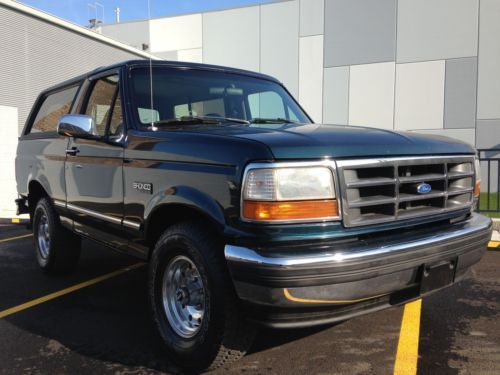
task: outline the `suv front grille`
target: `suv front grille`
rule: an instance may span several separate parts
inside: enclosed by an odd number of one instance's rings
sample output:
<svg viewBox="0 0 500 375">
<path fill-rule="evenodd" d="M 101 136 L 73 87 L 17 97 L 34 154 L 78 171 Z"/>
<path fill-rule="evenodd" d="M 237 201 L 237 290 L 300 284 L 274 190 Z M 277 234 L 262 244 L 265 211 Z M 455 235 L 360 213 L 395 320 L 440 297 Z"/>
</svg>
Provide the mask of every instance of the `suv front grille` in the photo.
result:
<svg viewBox="0 0 500 375">
<path fill-rule="evenodd" d="M 461 156 L 457 157 L 427 157 L 374 159 L 366 160 L 351 160 L 337 161 L 337 167 L 342 200 L 342 208 L 345 227 L 350 227 L 394 221 L 437 214 L 471 207 L 473 201 L 474 177 L 474 160 L 472 156 Z M 422 191 L 426 184 L 430 185 L 431 190 L 426 193 Z"/>
</svg>

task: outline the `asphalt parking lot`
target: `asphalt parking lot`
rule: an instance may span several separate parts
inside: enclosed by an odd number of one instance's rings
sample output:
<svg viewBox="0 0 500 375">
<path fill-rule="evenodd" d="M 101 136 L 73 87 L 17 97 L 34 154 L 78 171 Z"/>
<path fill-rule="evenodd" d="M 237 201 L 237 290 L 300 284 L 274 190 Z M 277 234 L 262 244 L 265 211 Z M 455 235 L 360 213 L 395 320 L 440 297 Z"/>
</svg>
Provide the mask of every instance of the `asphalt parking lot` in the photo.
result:
<svg viewBox="0 0 500 375">
<path fill-rule="evenodd" d="M 38 270 L 33 253 L 32 238 L 22 225 L 0 225 L 0 374 L 151 374 L 176 372 L 175 367 L 166 359 L 149 317 L 146 289 L 146 267 L 136 260 L 84 240 L 81 263 L 75 275 L 54 278 L 45 276 Z M 442 374 L 500 374 L 500 249 L 489 251 L 465 281 L 423 299 L 421 306 L 419 302 L 360 317 L 329 327 L 287 331 L 262 329 L 249 354 L 236 363 L 215 373 L 246 374 L 389 374 L 395 373 Z"/>
</svg>

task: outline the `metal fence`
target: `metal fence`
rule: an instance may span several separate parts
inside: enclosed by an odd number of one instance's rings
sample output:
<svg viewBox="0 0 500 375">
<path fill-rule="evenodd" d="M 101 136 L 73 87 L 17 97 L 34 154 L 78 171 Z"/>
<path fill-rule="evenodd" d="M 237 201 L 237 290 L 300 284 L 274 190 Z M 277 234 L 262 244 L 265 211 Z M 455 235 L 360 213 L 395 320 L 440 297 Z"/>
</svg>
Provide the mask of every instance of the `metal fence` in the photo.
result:
<svg viewBox="0 0 500 375">
<path fill-rule="evenodd" d="M 493 149 L 478 149 L 479 155 L 479 159 L 481 166 L 481 194 L 478 205 L 478 211 L 492 213 L 500 213 L 500 148 L 495 148 Z"/>
</svg>

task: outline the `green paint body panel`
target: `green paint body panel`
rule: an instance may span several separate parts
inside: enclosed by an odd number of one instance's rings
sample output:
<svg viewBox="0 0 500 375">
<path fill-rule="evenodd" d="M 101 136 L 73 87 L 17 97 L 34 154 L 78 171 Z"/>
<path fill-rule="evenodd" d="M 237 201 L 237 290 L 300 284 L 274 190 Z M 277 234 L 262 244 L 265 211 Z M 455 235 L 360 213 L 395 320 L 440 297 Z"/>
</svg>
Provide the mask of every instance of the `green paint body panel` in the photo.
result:
<svg viewBox="0 0 500 375">
<path fill-rule="evenodd" d="M 83 88 L 78 97 L 83 100 L 93 78 L 111 72 L 120 73 L 121 103 L 133 103 L 130 85 L 130 71 L 136 68 L 149 66 L 147 61 L 129 61 L 112 67 L 102 68 L 51 88 L 43 92 L 34 107 L 19 143 L 16 164 L 18 191 L 21 196 L 27 196 L 30 182 L 36 181 L 55 198 L 101 213 L 110 213 L 116 218 L 135 224 L 138 230 L 83 215 L 72 215 L 65 209 L 59 209 L 73 226 L 83 233 L 100 238 L 103 242 L 143 257 L 147 257 L 147 233 L 152 215 L 160 208 L 187 208 L 198 212 L 212 222 L 229 243 L 262 244 L 332 240 L 406 227 L 463 214 L 456 213 L 405 221 L 355 228 L 346 228 L 339 222 L 277 225 L 244 223 L 240 219 L 240 198 L 243 173 L 247 163 L 355 158 L 368 158 L 406 156 L 472 154 L 476 151 L 469 145 L 450 138 L 412 133 L 401 133 L 365 127 L 311 124 L 254 124 L 247 126 L 242 124 L 194 125 L 149 131 L 140 129 L 130 106 L 123 105 L 123 113 L 126 129 L 125 138 L 118 144 L 101 140 L 75 140 L 52 133 L 29 134 L 30 126 L 44 95 L 78 83 Z M 254 79 L 279 83 L 274 78 L 257 73 L 221 67 L 197 64 L 154 61 L 152 66 L 187 71 L 193 70 L 242 75 Z M 133 188 L 135 182 L 151 183 L 153 188 L 150 195 Z M 81 154 L 66 158 L 65 149 L 72 146 L 80 148 Z M 64 165 L 67 177 L 77 179 L 64 182 Z M 67 186 L 73 186 L 72 196 L 68 197 Z M 78 106 L 73 105 L 72 113 L 78 113 Z M 93 195 L 91 186 L 100 186 Z M 77 165 L 85 168 L 72 170 Z"/>
</svg>

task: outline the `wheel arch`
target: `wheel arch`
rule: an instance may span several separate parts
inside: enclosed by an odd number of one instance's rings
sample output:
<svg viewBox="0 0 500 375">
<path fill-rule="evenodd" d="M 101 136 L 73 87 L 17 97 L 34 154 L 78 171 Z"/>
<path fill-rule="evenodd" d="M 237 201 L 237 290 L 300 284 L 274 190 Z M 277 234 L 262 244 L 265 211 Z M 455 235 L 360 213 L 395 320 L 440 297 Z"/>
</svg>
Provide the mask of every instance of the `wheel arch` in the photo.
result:
<svg viewBox="0 0 500 375">
<path fill-rule="evenodd" d="M 152 250 L 156 241 L 164 230 L 170 226 L 177 223 L 187 221 L 194 221 L 203 222 L 214 233 L 222 235 L 226 227 L 226 220 L 222 206 L 212 197 L 205 193 L 189 186 L 176 186 L 163 191 L 153 196 L 145 210 L 145 218 L 144 231 L 147 243 Z"/>
<path fill-rule="evenodd" d="M 43 185 L 37 180 L 31 180 L 28 184 L 28 205 L 30 212 L 30 214 L 31 218 L 33 214 L 35 209 L 36 203 L 43 197 L 48 197 L 49 195 L 47 191 Z"/>
<path fill-rule="evenodd" d="M 212 215 L 199 207 L 192 204 L 174 202 L 172 203 L 164 203 L 157 206 L 152 210 L 145 222 L 145 236 L 150 249 L 148 257 L 150 256 L 156 242 L 163 232 L 172 225 L 183 222 L 192 221 L 201 222 L 210 232 L 222 235 L 224 231 L 225 224 L 220 222 Z"/>
</svg>

